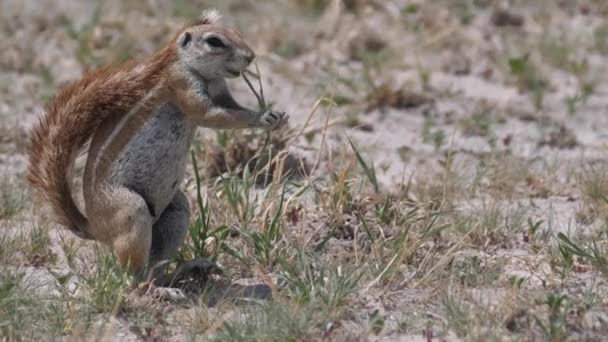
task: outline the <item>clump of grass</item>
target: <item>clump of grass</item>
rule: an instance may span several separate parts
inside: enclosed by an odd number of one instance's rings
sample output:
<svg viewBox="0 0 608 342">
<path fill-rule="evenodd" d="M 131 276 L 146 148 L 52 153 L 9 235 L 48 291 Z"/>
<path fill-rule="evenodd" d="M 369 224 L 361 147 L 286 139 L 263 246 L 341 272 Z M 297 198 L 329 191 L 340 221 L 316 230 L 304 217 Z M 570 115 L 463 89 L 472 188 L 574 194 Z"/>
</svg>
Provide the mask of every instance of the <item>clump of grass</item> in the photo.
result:
<svg viewBox="0 0 608 342">
<path fill-rule="evenodd" d="M 580 88 L 578 92 L 573 95 L 564 97 L 564 102 L 566 105 L 569 115 L 574 115 L 577 111 L 580 104 L 586 104 L 589 98 L 593 93 L 595 89 L 595 85 L 594 82 L 585 81 L 583 80 L 579 80 Z"/>
<path fill-rule="evenodd" d="M 299 249 L 290 259 L 284 259 L 279 263 L 281 284 L 280 296 L 277 300 L 270 302 L 259 302 L 242 310 L 231 319 L 224 322 L 215 339 L 222 341 L 227 340 L 277 341 L 296 340 L 296 336 L 302 338 L 306 336 L 317 336 L 325 327 L 327 323 L 341 318 L 349 301 L 346 299 L 356 291 L 361 273 L 353 268 L 334 265 L 321 260 L 320 256 Z"/>
<path fill-rule="evenodd" d="M 51 241 L 46 228 L 37 224 L 32 227 L 20 227 L 20 230 L 7 232 L 0 234 L 0 262 L 5 265 L 21 266 L 25 264 L 36 267 L 44 266 L 48 263 L 53 264 L 56 260 L 56 255 L 50 251 L 50 245 Z"/>
<path fill-rule="evenodd" d="M 189 240 L 182 249 L 178 258 L 180 263 L 196 258 L 209 258 L 214 261 L 218 258 L 220 252 L 223 246 L 223 241 L 227 238 L 229 231 L 227 226 L 223 225 L 213 228 L 211 222 L 211 209 L 209 201 L 204 201 L 201 190 L 202 186 L 198 165 L 195 153 L 192 150 L 191 159 L 194 172 L 196 187 L 196 200 L 198 211 L 198 217 L 193 224 L 190 225 L 188 232 Z M 215 243 L 215 247 L 211 250 L 208 245 L 211 238 Z M 234 208 L 236 204 L 242 201 L 234 200 L 230 202 Z M 234 195 L 229 198 L 234 198 Z"/>
<path fill-rule="evenodd" d="M 4 176 L 0 183 L 0 220 L 5 219 L 9 219 L 14 216 L 21 211 L 24 207 L 24 196 L 23 191 L 19 190 L 14 180 L 12 180 Z"/>
<path fill-rule="evenodd" d="M 608 54 L 608 24 L 604 24 L 597 27 L 594 31 L 594 39 L 596 48 L 600 53 L 604 54 Z"/>
<path fill-rule="evenodd" d="M 525 190 L 524 186 L 529 179 L 533 176 L 532 169 L 532 162 L 507 153 L 499 152 L 482 157 L 479 162 L 473 186 L 473 190 L 485 191 L 489 190 L 493 196 L 499 198 L 512 199 L 516 194 Z"/>
<path fill-rule="evenodd" d="M 69 267 L 73 269 L 76 267 L 76 263 L 78 252 L 80 245 L 81 241 L 70 235 L 68 235 L 72 233 L 66 232 L 62 232 L 59 236 L 59 245 L 61 248 L 66 261 Z"/>
<path fill-rule="evenodd" d="M 466 303 L 452 294 L 445 296 L 442 302 L 446 317 L 446 321 L 449 327 L 460 337 L 465 337 L 471 335 L 471 326 L 474 324 L 470 310 L 470 305 Z"/>
<path fill-rule="evenodd" d="M 19 251 L 21 245 L 18 245 L 18 241 L 15 237 L 10 234 L 3 232 L 0 236 L 0 262 L 4 265 L 9 265 L 12 263 L 10 262 L 14 257 L 15 253 Z"/>
<path fill-rule="evenodd" d="M 283 290 L 294 302 L 304 305 L 311 305 L 322 312 L 328 318 L 337 318 L 347 302 L 347 298 L 357 290 L 363 273 L 355 268 L 347 266 L 333 265 L 323 261 L 320 256 L 313 253 L 300 250 L 293 257 L 280 261 L 280 274 L 285 283 Z"/>
<path fill-rule="evenodd" d="M 85 310 L 81 309 L 73 298 L 69 296 L 53 296 L 38 288 L 35 281 L 31 281 L 30 277 L 25 277 L 24 273 L 3 270 L 0 274 L 0 338 L 7 340 L 38 340 L 52 338 L 72 333 L 72 328 L 89 318 Z"/>
<path fill-rule="evenodd" d="M 569 237 L 562 233 L 558 233 L 557 237 L 558 241 L 558 246 L 566 267 L 572 269 L 574 256 L 578 257 L 581 260 L 590 264 L 605 277 L 608 278 L 608 249 L 603 241 L 592 241 L 591 243 L 587 244 L 578 243 L 570 239 Z"/>
<path fill-rule="evenodd" d="M 51 241 L 46 227 L 39 225 L 37 225 L 32 228 L 27 236 L 25 236 L 25 243 L 27 247 L 24 251 L 27 259 L 29 263 L 35 266 L 40 266 L 48 262 L 53 263 L 56 261 L 56 255 L 50 251 L 50 247 Z"/>
<path fill-rule="evenodd" d="M 372 186 L 373 186 L 374 192 L 378 193 L 380 192 L 380 188 L 376 173 L 376 171 L 373 163 L 369 161 L 366 161 L 353 142 L 349 138 L 349 143 L 355 154 L 358 162 L 364 173 L 364 174 L 369 181 Z"/>
<path fill-rule="evenodd" d="M 325 8 L 329 3 L 329 0 L 303 0 L 297 2 L 299 7 L 303 10 L 312 15 L 313 15 L 317 16 L 321 14 Z"/>
<path fill-rule="evenodd" d="M 484 204 L 480 208 L 474 209 L 470 212 L 466 213 L 456 213 L 453 217 L 453 228 L 459 235 L 466 234 L 468 240 L 476 246 L 483 249 L 492 246 L 498 245 L 505 246 L 514 235 L 523 231 L 526 226 L 526 211 L 525 207 L 519 207 L 503 210 L 501 205 L 494 203 Z"/>
<path fill-rule="evenodd" d="M 431 117 L 427 117 L 424 122 L 422 130 L 422 134 L 423 142 L 428 143 L 432 143 L 436 151 L 441 150 L 446 141 L 446 134 L 444 130 L 439 128 L 434 128 L 434 122 Z"/>
<path fill-rule="evenodd" d="M 548 87 L 548 83 L 537 66 L 532 61 L 529 55 L 523 55 L 525 56 L 514 57 L 510 58 L 508 62 L 511 74 L 515 77 L 519 90 L 523 92 L 528 92 L 537 110 L 541 110 L 543 106 L 545 93 Z"/>
<path fill-rule="evenodd" d="M 193 13 L 197 13 L 201 10 L 198 4 L 192 1 L 186 0 L 175 0 L 173 3 L 173 7 L 172 12 L 173 16 L 190 19 L 192 18 Z"/>
<path fill-rule="evenodd" d="M 458 168 L 455 164 L 455 154 L 448 150 L 443 153 L 441 158 L 438 162 L 441 167 L 440 171 L 434 170 L 430 170 L 426 173 L 422 172 L 412 183 L 409 189 L 414 200 L 421 205 L 428 209 L 435 210 L 448 210 L 453 207 L 465 188 L 462 176 L 457 172 Z"/>
<path fill-rule="evenodd" d="M 540 51 L 546 61 L 547 61 L 552 65 L 557 68 L 563 69 L 570 72 L 575 67 L 575 63 L 573 60 L 573 54 L 575 51 L 575 47 L 571 46 L 566 37 L 548 36 L 541 41 L 540 47 Z"/>
<path fill-rule="evenodd" d="M 473 114 L 468 118 L 464 119 L 461 124 L 463 128 L 464 134 L 470 136 L 487 136 L 491 134 L 492 130 L 493 119 L 491 113 L 485 111 L 481 111 Z"/>
<path fill-rule="evenodd" d="M 296 336 L 303 339 L 307 336 L 315 336 L 314 332 L 319 322 L 314 319 L 314 312 L 309 308 L 291 305 L 292 304 L 276 301 L 275 302 L 261 303 L 245 308 L 235 315 L 233 319 L 224 322 L 220 330 L 212 340 L 217 341 L 296 341 Z"/>
<path fill-rule="evenodd" d="M 453 261 L 451 266 L 455 277 L 462 286 L 466 288 L 483 287 L 493 283 L 500 277 L 501 267 L 496 263 L 479 255 L 468 255 L 465 253 Z"/>
<path fill-rule="evenodd" d="M 130 288 L 132 283 L 127 271 L 122 269 L 118 263 L 116 256 L 108 251 L 96 247 L 95 254 L 96 259 L 95 263 L 96 267 L 92 274 L 86 274 L 82 276 L 87 294 L 85 295 L 91 307 L 98 313 L 111 313 L 116 314 L 122 309 L 126 298 L 128 288 Z"/>
<path fill-rule="evenodd" d="M 593 221 L 595 218 L 600 217 L 604 219 L 608 219 L 608 215 L 603 214 L 608 208 L 608 179 L 606 176 L 608 169 L 608 165 L 603 163 L 593 165 L 589 165 L 585 167 L 578 177 L 578 185 L 582 194 L 582 198 L 585 211 L 589 221 Z"/>
<path fill-rule="evenodd" d="M 66 16 L 61 16 L 61 23 L 69 37 L 73 39 L 77 42 L 77 46 L 76 57 L 81 64 L 86 66 L 95 65 L 100 65 L 102 61 L 96 54 L 92 46 L 93 35 L 101 17 L 101 5 L 97 5 L 89 22 L 78 30 L 71 19 Z"/>
<path fill-rule="evenodd" d="M 322 14 L 325 9 L 331 2 L 330 0 L 301 0 L 296 2 L 297 6 L 307 14 L 317 16 Z M 343 3 L 345 9 L 349 11 L 355 11 L 359 9 L 365 3 L 357 0 L 344 0 Z"/>
<path fill-rule="evenodd" d="M 537 328 L 538 326 L 542 334 L 545 339 L 551 341 L 565 341 L 571 334 L 568 328 L 567 310 L 570 305 L 567 296 L 561 294 L 549 293 L 542 304 L 546 305 L 546 309 L 548 310 L 548 316 L 546 319 L 536 316 L 534 317 Z"/>
<path fill-rule="evenodd" d="M 23 274 L 17 274 L 4 271 L 0 273 L 0 323 L 0 335 L 5 337 L 12 338 L 24 337 L 29 330 L 32 338 L 34 333 L 30 330 L 32 322 L 33 321 L 40 318 L 39 304 L 29 291 L 25 290 L 20 286 L 23 279 Z"/>
<path fill-rule="evenodd" d="M 246 232 L 248 238 L 252 241 L 253 247 L 253 255 L 258 262 L 260 264 L 265 267 L 271 267 L 280 255 L 283 248 L 281 243 L 282 237 L 282 218 L 284 209 L 285 189 L 282 189 L 278 206 L 272 218 L 264 217 L 262 226 L 260 231 Z"/>
</svg>

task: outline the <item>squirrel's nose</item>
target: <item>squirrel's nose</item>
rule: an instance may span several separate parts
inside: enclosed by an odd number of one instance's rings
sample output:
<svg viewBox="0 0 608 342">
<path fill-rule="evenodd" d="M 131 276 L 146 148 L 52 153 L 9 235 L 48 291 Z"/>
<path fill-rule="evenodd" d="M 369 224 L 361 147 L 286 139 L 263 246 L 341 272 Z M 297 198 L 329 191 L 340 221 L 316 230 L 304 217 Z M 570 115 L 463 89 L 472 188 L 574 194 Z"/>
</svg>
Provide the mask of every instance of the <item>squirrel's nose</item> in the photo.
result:
<svg viewBox="0 0 608 342">
<path fill-rule="evenodd" d="M 252 51 L 248 51 L 245 56 L 245 58 L 248 64 L 250 64 L 255 58 L 255 53 Z"/>
</svg>

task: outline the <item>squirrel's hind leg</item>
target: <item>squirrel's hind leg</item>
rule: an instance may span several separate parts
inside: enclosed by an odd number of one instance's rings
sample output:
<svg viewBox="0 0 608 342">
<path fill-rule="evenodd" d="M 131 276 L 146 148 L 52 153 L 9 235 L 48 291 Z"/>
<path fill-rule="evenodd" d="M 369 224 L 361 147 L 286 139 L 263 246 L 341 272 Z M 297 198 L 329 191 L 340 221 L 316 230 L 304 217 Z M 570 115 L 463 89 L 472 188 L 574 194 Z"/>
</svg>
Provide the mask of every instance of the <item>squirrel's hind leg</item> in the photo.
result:
<svg viewBox="0 0 608 342">
<path fill-rule="evenodd" d="M 221 270 L 215 263 L 204 258 L 198 258 L 186 262 L 173 272 L 165 275 L 163 262 L 170 261 L 177 255 L 179 248 L 183 245 L 188 229 L 190 212 L 187 197 L 179 190 L 175 195 L 171 202 L 154 225 L 152 231 L 152 242 L 149 265 L 151 269 L 151 273 L 148 279 L 153 279 L 156 285 L 162 287 L 173 287 L 178 285 L 179 281 L 190 276 L 205 280 L 212 274 L 221 274 Z"/>
<path fill-rule="evenodd" d="M 146 273 L 152 240 L 152 228 L 153 218 L 145 201 L 140 195 L 122 186 L 113 186 L 105 190 L 105 199 L 97 203 L 91 222 L 99 222 L 91 227 L 93 235 L 99 240 L 111 245 L 117 256 L 121 266 L 134 274 L 138 279 L 142 280 Z"/>
<path fill-rule="evenodd" d="M 177 254 L 179 249 L 183 244 L 188 229 L 190 214 L 188 199 L 180 190 L 174 196 L 168 207 L 164 210 L 159 218 L 152 228 L 152 241 L 149 259 L 149 266 L 152 270 L 151 278 L 158 279 L 162 278 L 163 272 L 163 267 L 157 264 L 164 261 L 171 261 Z"/>
</svg>

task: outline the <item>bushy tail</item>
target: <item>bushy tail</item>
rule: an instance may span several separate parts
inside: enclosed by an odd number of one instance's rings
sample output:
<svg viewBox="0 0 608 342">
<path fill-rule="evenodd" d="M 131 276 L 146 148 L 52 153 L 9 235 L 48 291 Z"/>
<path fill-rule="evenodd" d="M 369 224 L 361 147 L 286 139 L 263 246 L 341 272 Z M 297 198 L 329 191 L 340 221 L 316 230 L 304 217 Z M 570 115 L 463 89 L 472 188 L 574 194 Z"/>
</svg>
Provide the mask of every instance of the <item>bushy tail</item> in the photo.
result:
<svg viewBox="0 0 608 342">
<path fill-rule="evenodd" d="M 47 112 L 31 132 L 29 151 L 29 165 L 27 179 L 34 190 L 49 202 L 57 222 L 68 228 L 78 236 L 87 239 L 93 238 L 87 229 L 88 223 L 86 218 L 77 207 L 72 196 L 71 185 L 71 172 L 76 158 L 101 122 L 110 116 L 125 113 L 143 98 L 147 92 L 163 78 L 162 72 L 170 62 L 168 58 L 172 57 L 170 52 L 163 51 L 144 64 L 137 67 L 133 63 L 117 69 L 106 68 L 86 75 L 80 80 L 67 86 L 55 97 L 47 108 Z"/>
<path fill-rule="evenodd" d="M 68 228 L 78 236 L 87 239 L 92 238 L 87 231 L 87 220 L 77 207 L 72 196 L 71 185 L 71 171 L 77 155 L 91 137 L 93 131 L 98 123 L 90 112 L 87 97 L 92 93 L 95 84 L 91 79 L 88 83 L 83 80 L 66 86 L 52 101 L 48 107 L 46 113 L 32 130 L 30 134 L 29 157 L 29 164 L 27 178 L 32 188 L 48 202 L 58 223 Z"/>
</svg>

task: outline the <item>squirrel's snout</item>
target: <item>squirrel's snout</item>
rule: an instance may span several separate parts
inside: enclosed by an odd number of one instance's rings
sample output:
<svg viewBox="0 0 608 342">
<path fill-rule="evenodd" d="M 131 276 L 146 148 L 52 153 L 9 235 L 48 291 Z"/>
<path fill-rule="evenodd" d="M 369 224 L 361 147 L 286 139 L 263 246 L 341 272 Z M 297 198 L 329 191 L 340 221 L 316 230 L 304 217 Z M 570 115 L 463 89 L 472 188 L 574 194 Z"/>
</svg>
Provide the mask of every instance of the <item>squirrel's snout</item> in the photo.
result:
<svg viewBox="0 0 608 342">
<path fill-rule="evenodd" d="M 245 59 L 249 65 L 255 58 L 255 54 L 254 52 L 250 50 L 245 55 Z"/>
</svg>

